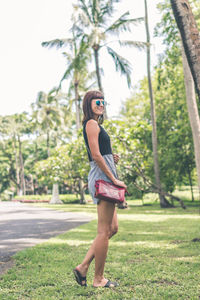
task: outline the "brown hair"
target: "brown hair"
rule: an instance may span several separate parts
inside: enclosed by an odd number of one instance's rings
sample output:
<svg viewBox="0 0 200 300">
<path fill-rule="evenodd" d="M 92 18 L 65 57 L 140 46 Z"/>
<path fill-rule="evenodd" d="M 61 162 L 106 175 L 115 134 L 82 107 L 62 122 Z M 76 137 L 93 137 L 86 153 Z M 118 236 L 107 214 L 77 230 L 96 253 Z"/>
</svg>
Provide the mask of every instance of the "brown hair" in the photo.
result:
<svg viewBox="0 0 200 300">
<path fill-rule="evenodd" d="M 85 95 L 83 99 L 83 118 L 82 123 L 83 123 L 88 120 L 93 119 L 93 113 L 91 107 L 91 101 L 94 99 L 104 99 L 103 93 L 99 91 L 91 90 L 93 91 L 88 91 Z M 102 124 L 104 119 L 104 117 L 102 116 L 100 116 L 98 122 L 98 123 Z"/>
</svg>

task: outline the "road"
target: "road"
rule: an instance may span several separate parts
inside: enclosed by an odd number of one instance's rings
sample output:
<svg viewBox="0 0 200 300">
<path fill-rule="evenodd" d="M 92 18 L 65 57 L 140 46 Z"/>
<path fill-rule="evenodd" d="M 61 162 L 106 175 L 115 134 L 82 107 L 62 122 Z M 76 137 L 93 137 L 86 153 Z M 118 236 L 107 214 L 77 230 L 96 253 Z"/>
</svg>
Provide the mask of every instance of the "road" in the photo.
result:
<svg viewBox="0 0 200 300">
<path fill-rule="evenodd" d="M 0 275 L 4 273 L 14 263 L 12 257 L 15 253 L 25 248 L 30 247 L 43 242 L 50 238 L 63 233 L 73 228 L 93 220 L 90 216 L 85 215 L 81 213 L 66 212 L 50 209 L 52 208 L 42 208 L 18 202 L 0 202 Z"/>
</svg>

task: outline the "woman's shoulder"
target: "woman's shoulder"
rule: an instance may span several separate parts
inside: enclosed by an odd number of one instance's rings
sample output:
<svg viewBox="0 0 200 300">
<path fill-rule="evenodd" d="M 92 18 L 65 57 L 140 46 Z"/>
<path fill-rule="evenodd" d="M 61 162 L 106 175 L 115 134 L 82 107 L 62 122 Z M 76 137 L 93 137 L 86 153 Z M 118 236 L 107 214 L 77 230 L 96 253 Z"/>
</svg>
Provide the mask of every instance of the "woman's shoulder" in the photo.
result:
<svg viewBox="0 0 200 300">
<path fill-rule="evenodd" d="M 86 125 L 88 128 L 88 124 L 90 127 L 92 123 L 92 125 L 98 122 L 94 121 L 96 120 L 90 119 L 88 120 L 83 121 L 82 126 L 83 124 L 83 128 L 86 128 Z"/>
<path fill-rule="evenodd" d="M 89 130 L 94 131 L 98 130 L 99 132 L 100 128 L 100 127 L 97 121 L 93 119 L 91 119 L 87 121 L 85 127 L 87 131 Z"/>
<path fill-rule="evenodd" d="M 88 126 L 99 126 L 97 121 L 93 119 L 90 119 L 86 121 L 85 120 L 85 124 Z"/>
</svg>

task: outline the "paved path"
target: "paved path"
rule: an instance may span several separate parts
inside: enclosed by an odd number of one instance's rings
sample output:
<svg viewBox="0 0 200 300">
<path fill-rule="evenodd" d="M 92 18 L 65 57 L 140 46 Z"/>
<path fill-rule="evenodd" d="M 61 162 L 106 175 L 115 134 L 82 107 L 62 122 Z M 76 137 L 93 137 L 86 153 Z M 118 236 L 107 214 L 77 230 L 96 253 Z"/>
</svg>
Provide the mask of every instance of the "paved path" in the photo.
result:
<svg viewBox="0 0 200 300">
<path fill-rule="evenodd" d="M 0 274 L 2 274 L 6 269 L 12 265 L 11 256 L 17 252 L 27 247 L 30 247 L 48 240 L 49 238 L 65 232 L 68 230 L 88 222 L 92 220 L 92 218 L 86 215 L 80 213 L 76 213 L 59 211 L 48 208 L 41 208 L 34 206 L 17 202 L 0 202 Z"/>
</svg>

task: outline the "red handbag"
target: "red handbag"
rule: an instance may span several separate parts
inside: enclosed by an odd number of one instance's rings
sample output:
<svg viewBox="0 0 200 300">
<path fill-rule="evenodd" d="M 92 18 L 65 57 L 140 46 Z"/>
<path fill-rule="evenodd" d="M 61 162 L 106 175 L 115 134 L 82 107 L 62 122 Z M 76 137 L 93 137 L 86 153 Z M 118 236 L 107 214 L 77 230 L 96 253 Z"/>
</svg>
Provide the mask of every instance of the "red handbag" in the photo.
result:
<svg viewBox="0 0 200 300">
<path fill-rule="evenodd" d="M 95 193 L 95 197 L 99 199 L 108 201 L 114 203 L 123 203 L 125 199 L 125 193 L 127 192 L 125 188 L 117 186 L 109 182 L 102 180 L 97 180 L 95 183 L 95 189 L 96 189 Z"/>
</svg>

